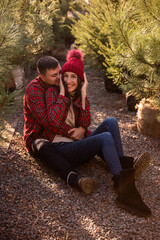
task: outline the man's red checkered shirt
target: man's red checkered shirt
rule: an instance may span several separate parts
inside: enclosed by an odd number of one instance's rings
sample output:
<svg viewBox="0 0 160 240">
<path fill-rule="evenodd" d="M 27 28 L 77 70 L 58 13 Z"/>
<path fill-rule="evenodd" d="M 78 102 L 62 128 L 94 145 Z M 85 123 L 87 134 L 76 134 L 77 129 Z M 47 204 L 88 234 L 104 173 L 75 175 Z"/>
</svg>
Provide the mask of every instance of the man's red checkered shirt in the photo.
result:
<svg viewBox="0 0 160 240">
<path fill-rule="evenodd" d="M 31 81 L 27 87 L 24 97 L 24 137 L 26 148 L 30 151 L 32 142 L 38 138 L 43 138 L 47 139 L 52 142 L 56 134 L 68 137 L 72 136 L 67 132 L 73 128 L 64 122 L 67 116 L 67 108 L 69 100 L 68 98 L 61 95 L 59 95 L 59 87 L 51 87 L 47 89 L 45 83 L 38 77 Z M 79 98 L 73 103 L 74 113 L 75 113 L 76 127 L 81 126 L 87 129 L 90 124 L 90 105 L 88 99 L 86 99 L 86 108 L 84 111 L 82 108 L 81 98 Z M 90 134 L 89 130 L 86 131 L 86 137 Z M 46 100 L 49 101 L 46 108 Z"/>
</svg>

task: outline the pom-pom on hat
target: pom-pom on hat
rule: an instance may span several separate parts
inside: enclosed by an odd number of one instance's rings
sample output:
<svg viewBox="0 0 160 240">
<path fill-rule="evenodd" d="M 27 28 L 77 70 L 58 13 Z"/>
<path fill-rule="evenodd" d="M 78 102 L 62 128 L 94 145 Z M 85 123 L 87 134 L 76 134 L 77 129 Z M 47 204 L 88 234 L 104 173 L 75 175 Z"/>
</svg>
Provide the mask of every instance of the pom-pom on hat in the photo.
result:
<svg viewBox="0 0 160 240">
<path fill-rule="evenodd" d="M 61 72 L 62 74 L 66 72 L 73 72 L 77 74 L 83 82 L 84 80 L 84 75 L 83 77 L 84 72 L 83 61 L 83 54 L 80 50 L 74 49 L 69 51 L 68 52 L 67 57 L 67 61 L 62 67 Z"/>
</svg>

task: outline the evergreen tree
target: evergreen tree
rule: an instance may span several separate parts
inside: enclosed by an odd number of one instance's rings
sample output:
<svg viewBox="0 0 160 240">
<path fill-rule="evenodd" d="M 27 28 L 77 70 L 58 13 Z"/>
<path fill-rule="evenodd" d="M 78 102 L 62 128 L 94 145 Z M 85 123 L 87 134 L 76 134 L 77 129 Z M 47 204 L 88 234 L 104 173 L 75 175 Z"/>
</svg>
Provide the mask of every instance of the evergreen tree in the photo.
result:
<svg viewBox="0 0 160 240">
<path fill-rule="evenodd" d="M 52 24 L 52 18 L 54 14 L 54 6 L 51 1 L 27 0 L 1 0 L 0 3 L 0 103 L 7 97 L 7 92 L 5 91 L 5 87 L 8 81 L 10 71 L 14 66 L 19 65 L 23 66 L 27 63 L 33 61 L 36 55 L 46 51 L 49 47 L 54 45 L 53 39 Z"/>
<path fill-rule="evenodd" d="M 69 47 L 66 42 L 71 43 L 74 41 L 73 35 L 71 33 L 71 24 L 73 23 L 73 19 L 76 18 L 75 11 L 82 11 L 82 9 L 79 1 L 77 0 L 55 0 L 54 3 L 55 14 L 53 17 L 53 34 L 55 43 L 55 48 L 64 48 Z M 70 16 L 71 14 L 71 18 Z"/>
<path fill-rule="evenodd" d="M 9 79 L 10 70 L 17 65 L 25 66 L 26 64 L 34 62 L 36 57 L 53 49 L 58 48 L 65 45 L 66 41 L 71 38 L 73 39 L 70 28 L 72 20 L 69 16 L 69 11 L 74 15 L 73 9 L 81 10 L 79 0 L 66 0 L 68 1 L 60 0 L 18 0 L 0 0 L 0 103 L 7 97 L 7 93 L 5 87 Z"/>
<path fill-rule="evenodd" d="M 97 65 L 101 68 L 103 65 L 104 57 L 101 53 L 100 55 L 99 52 L 100 48 L 99 43 L 106 44 L 108 44 L 108 25 L 106 19 L 107 19 L 105 10 L 106 6 L 105 1 L 100 0 L 95 0 L 89 1 L 88 5 L 85 0 L 81 1 L 84 9 L 85 9 L 84 14 L 78 13 L 77 14 L 79 19 L 78 21 L 74 21 L 74 25 L 72 27 L 72 32 L 76 39 L 76 44 L 81 47 L 85 54 L 90 56 L 89 59 L 93 63 L 95 59 L 95 64 L 97 67 Z"/>
<path fill-rule="evenodd" d="M 12 11 L 14 9 L 16 14 L 18 5 L 17 5 L 16 1 L 9 1 L 1 0 L 0 5 L 0 105 L 4 102 L 7 96 L 7 94 L 5 90 L 6 81 L 7 81 L 10 70 L 12 67 L 11 61 L 10 60 L 14 52 L 14 48 L 19 40 L 20 39 L 20 35 L 18 25 L 16 24 L 14 15 Z"/>
<path fill-rule="evenodd" d="M 135 96 L 142 98 L 151 98 L 155 100 L 155 104 L 160 108 L 160 26 L 159 22 L 160 4 L 159 0 L 121 0 L 117 1 L 103 0 L 91 0 L 89 5 L 85 4 L 87 10 L 85 16 L 79 16 L 80 20 L 73 27 L 73 32 L 77 40 L 77 42 L 85 52 L 90 53 L 95 56 L 98 60 L 102 59 L 101 63 L 104 65 L 107 75 L 111 75 L 115 83 L 120 85 L 126 91 L 130 90 Z"/>
</svg>

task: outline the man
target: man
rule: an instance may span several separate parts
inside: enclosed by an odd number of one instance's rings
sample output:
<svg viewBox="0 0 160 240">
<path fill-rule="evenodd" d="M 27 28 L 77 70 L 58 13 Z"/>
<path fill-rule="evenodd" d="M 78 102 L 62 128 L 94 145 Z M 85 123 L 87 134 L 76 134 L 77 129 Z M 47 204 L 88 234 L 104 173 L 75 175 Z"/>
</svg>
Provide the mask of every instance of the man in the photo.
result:
<svg viewBox="0 0 160 240">
<path fill-rule="evenodd" d="M 45 101 L 45 93 L 48 87 L 54 86 L 59 87 L 60 81 L 60 70 L 61 68 L 59 62 L 54 57 L 50 56 L 44 56 L 38 60 L 37 65 L 37 69 L 39 76 L 28 84 L 24 97 L 24 138 L 26 147 L 31 155 L 39 159 L 50 167 L 60 175 L 70 186 L 74 187 L 78 187 L 87 194 L 89 194 L 94 190 L 96 185 L 96 181 L 89 177 L 82 177 L 66 159 L 57 152 L 52 143 L 53 138 L 54 134 L 54 127 L 48 120 Z M 67 124 L 64 130 L 70 137 L 72 130 L 70 133 L 71 127 Z M 81 128 L 80 136 L 75 136 L 76 140 L 80 139 L 85 133 L 85 129 Z M 62 96 L 60 91 L 61 98 L 65 97 Z M 74 137 L 74 135 L 71 136 Z"/>
</svg>

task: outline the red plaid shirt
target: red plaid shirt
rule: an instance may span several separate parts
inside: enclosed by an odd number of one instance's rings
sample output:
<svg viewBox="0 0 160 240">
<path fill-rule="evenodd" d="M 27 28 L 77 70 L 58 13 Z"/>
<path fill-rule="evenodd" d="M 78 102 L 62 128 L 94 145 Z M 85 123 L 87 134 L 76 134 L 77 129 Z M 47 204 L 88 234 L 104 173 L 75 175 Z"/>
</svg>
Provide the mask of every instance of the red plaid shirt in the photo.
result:
<svg viewBox="0 0 160 240">
<path fill-rule="evenodd" d="M 24 138 L 26 147 L 29 151 L 33 141 L 38 138 L 43 138 L 47 139 L 52 142 L 56 134 L 60 134 L 64 136 L 70 137 L 70 133 L 69 135 L 67 131 L 73 128 L 65 123 L 65 119 L 67 115 L 66 109 L 67 109 L 68 98 L 63 96 L 59 95 L 59 87 L 51 87 L 47 90 L 45 83 L 38 77 L 33 80 L 28 84 L 24 97 Z M 76 126 L 82 126 L 86 128 L 90 125 L 90 109 L 88 100 L 86 100 L 86 110 L 83 110 L 80 98 L 74 102 L 74 109 L 76 121 Z M 87 129 L 86 134 L 87 135 L 91 134 Z M 46 98 L 48 102 L 46 109 Z"/>
<path fill-rule="evenodd" d="M 59 88 L 53 87 L 47 89 L 46 94 L 46 102 L 48 117 L 50 124 L 55 127 L 55 135 L 59 134 L 66 137 L 70 137 L 72 135 L 67 133 L 72 127 L 65 123 L 66 117 L 67 119 L 68 109 L 69 100 L 66 96 L 59 95 Z M 87 129 L 87 128 L 90 124 L 91 119 L 90 112 L 90 105 L 88 99 L 86 99 L 86 106 L 84 111 L 82 107 L 81 97 L 80 97 L 73 102 L 73 108 L 75 116 L 75 127 L 77 127 L 81 126 Z M 86 135 L 90 135 L 90 131 L 86 130 Z"/>
</svg>

